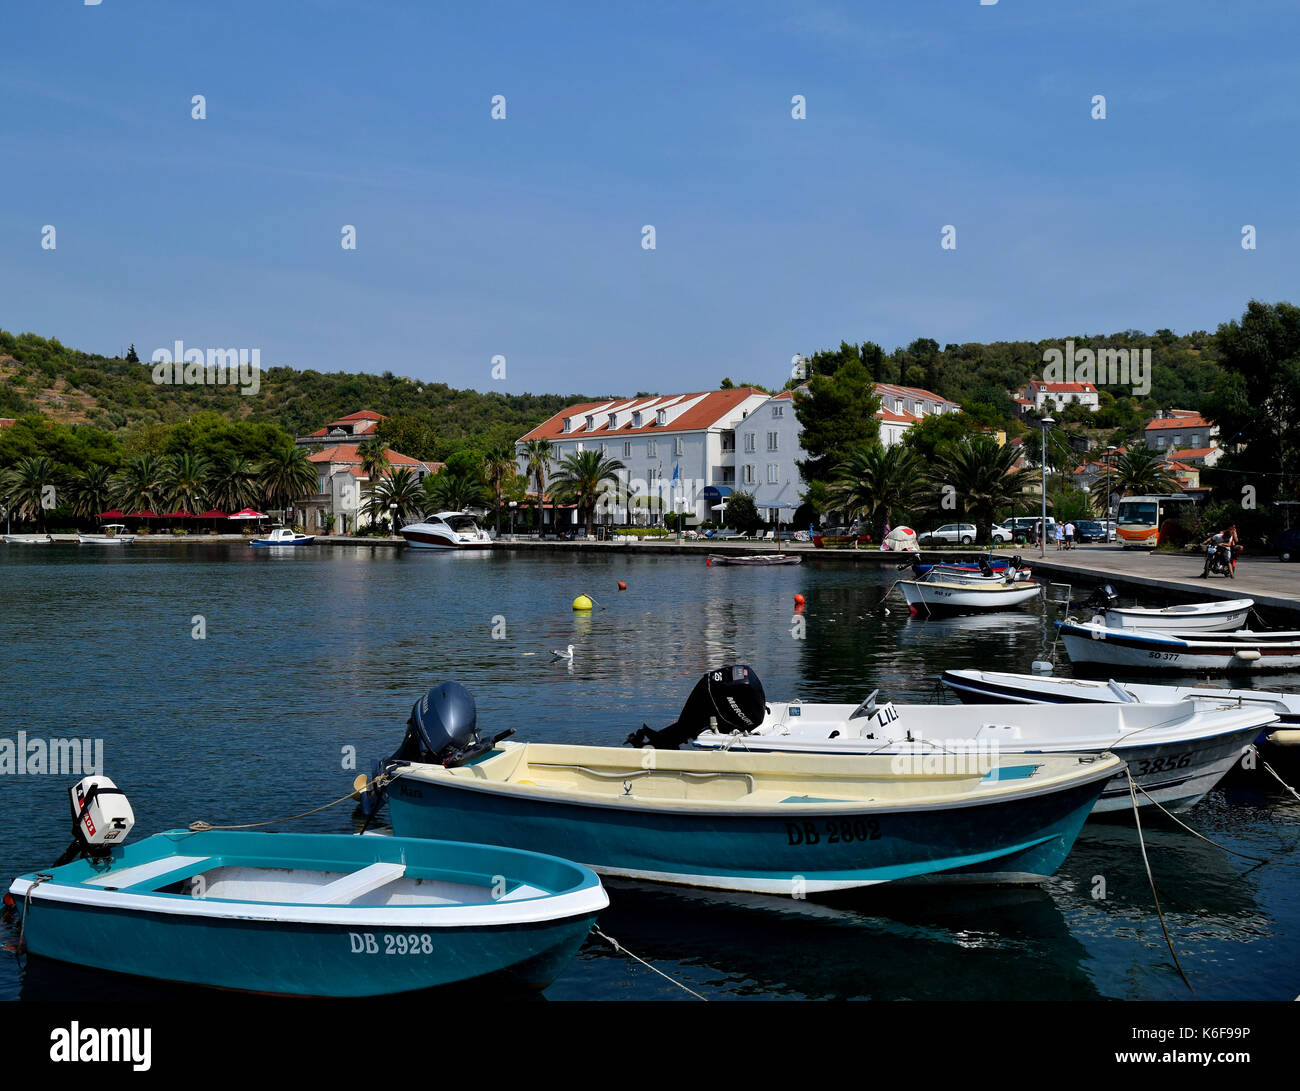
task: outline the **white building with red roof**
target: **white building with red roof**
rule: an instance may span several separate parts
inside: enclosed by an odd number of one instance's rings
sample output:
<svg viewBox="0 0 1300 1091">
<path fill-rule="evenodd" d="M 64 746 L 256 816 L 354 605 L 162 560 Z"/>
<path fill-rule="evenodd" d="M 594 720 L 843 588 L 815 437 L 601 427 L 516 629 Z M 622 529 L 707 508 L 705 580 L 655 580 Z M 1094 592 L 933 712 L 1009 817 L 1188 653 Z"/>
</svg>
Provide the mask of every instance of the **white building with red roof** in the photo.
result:
<svg viewBox="0 0 1300 1091">
<path fill-rule="evenodd" d="M 1031 411 L 1042 414 L 1045 410 L 1058 411 L 1071 404 L 1080 404 L 1093 413 L 1099 408 L 1098 388 L 1093 384 L 1088 382 L 1047 382 L 1040 380 L 1031 380 L 1015 401 L 1018 409 L 1025 413 Z"/>
<path fill-rule="evenodd" d="M 883 446 L 890 447 L 901 441 L 906 431 L 925 417 L 931 415 L 961 412 L 961 405 L 924 389 L 899 386 L 893 384 L 875 383 L 874 392 L 881 400 L 881 406 L 874 415 L 880 422 L 880 440 Z"/>
<path fill-rule="evenodd" d="M 361 453 L 361 445 L 376 438 L 377 425 L 386 417 L 371 411 L 361 411 L 342 418 L 307 436 L 296 437 L 296 444 L 322 447 L 307 457 L 319 475 L 317 492 L 300 500 L 296 505 L 302 515 L 303 525 L 318 531 L 325 531 L 327 515 L 334 515 L 337 533 L 350 533 L 370 522 L 370 517 L 362 510 L 374 483 L 366 471 Z M 422 482 L 424 478 L 441 470 L 444 463 L 422 461 L 385 447 L 387 466 L 378 473 L 380 478 L 398 469 L 409 469 Z"/>
<path fill-rule="evenodd" d="M 553 444 L 551 477 L 556 476 L 560 462 L 574 454 L 593 449 L 624 464 L 619 483 L 597 506 L 597 520 L 626 524 L 663 511 L 683 510 L 701 520 L 718 517 L 712 508 L 731 492 L 736 474 L 736 428 L 750 412 L 769 399 L 767 394 L 745 387 L 711 391 L 604 400 L 570 405 L 515 441 L 520 474 L 526 473 L 525 443 L 536 438 L 549 439 Z"/>
</svg>

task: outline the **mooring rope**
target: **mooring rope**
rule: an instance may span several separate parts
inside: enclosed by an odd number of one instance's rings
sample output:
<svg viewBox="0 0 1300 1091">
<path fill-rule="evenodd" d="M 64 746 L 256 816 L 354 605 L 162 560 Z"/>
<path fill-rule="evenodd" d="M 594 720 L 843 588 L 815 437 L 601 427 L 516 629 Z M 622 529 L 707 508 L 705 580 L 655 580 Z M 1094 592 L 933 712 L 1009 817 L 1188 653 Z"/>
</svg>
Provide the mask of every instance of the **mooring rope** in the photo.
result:
<svg viewBox="0 0 1300 1091">
<path fill-rule="evenodd" d="M 1261 763 L 1264 769 L 1268 771 L 1280 784 L 1298 800 L 1300 800 L 1300 793 L 1293 787 L 1285 782 L 1269 763 L 1261 758 Z"/>
<path fill-rule="evenodd" d="M 1179 974 L 1187 988 L 1195 996 L 1196 992 L 1184 972 L 1169 934 L 1151 870 L 1141 826 L 1137 796 L 1137 786 L 1127 766 L 1125 766 L 1125 774 L 1129 783 L 1131 799 L 1141 852 L 1157 913 L 1165 940 Z"/>
<path fill-rule="evenodd" d="M 287 822 L 315 814 L 349 800 L 353 800 L 360 794 L 374 791 L 385 786 L 402 775 L 401 771 L 390 773 L 384 773 L 369 782 L 362 789 L 356 789 L 340 798 L 315 808 L 285 817 L 246 824 L 214 825 L 202 820 L 197 820 L 189 824 L 188 829 L 193 832 L 204 832 L 218 830 L 237 830 L 250 829 Z"/>
<path fill-rule="evenodd" d="M 707 998 L 696 992 L 684 984 L 676 980 L 669 975 L 633 953 L 622 945 L 616 940 L 602 932 L 597 928 L 593 928 L 593 933 L 610 944 L 615 951 L 626 955 L 663 977 L 671 983 L 699 1000 L 707 1002 Z"/>
</svg>

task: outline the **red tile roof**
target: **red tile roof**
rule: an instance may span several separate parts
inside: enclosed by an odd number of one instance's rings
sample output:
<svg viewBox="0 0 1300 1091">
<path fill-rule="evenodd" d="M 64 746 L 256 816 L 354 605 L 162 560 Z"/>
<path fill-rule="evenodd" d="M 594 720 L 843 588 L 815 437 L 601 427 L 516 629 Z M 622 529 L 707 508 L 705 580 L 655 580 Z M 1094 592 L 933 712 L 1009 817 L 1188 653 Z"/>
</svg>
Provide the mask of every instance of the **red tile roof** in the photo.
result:
<svg viewBox="0 0 1300 1091">
<path fill-rule="evenodd" d="M 16 422 L 16 418 L 0 418 L 0 428 L 5 428 L 12 427 Z"/>
<path fill-rule="evenodd" d="M 1097 389 L 1092 383 L 1050 383 L 1039 380 L 1032 380 L 1029 384 L 1031 389 L 1040 389 L 1047 393 L 1096 393 Z"/>
<path fill-rule="evenodd" d="M 1146 431 L 1155 430 L 1212 427 L 1211 423 L 1197 413 L 1190 413 L 1171 418 L 1153 419 L 1144 427 Z"/>
<path fill-rule="evenodd" d="M 653 396 L 582 403 L 567 407 L 521 437 L 517 443 L 537 438 L 560 439 L 571 438 L 578 439 L 599 435 L 668 434 L 687 431 L 700 431 L 715 425 L 753 395 L 764 396 L 763 392 L 745 386 L 730 389 L 662 396 Z M 634 412 L 639 409 L 643 410 L 643 426 L 633 429 L 630 421 L 615 431 L 608 428 L 608 412 Z M 696 403 L 663 426 L 655 424 L 655 410 L 669 408 L 697 399 Z M 563 432 L 564 418 L 569 418 L 577 425 L 569 432 Z M 588 415 L 597 415 L 593 428 L 587 430 L 584 418 Z"/>
<path fill-rule="evenodd" d="M 1207 448 L 1185 449 L 1175 451 L 1170 454 L 1169 458 L 1184 459 L 1204 458 L 1219 448 L 1208 447 Z"/>
<path fill-rule="evenodd" d="M 359 454 L 359 444 L 339 444 L 308 456 L 308 461 L 320 464 L 350 464 L 360 467 L 363 462 Z M 436 473 L 444 467 L 444 463 L 434 462 L 422 462 L 386 447 L 385 452 L 390 467 L 424 468 Z"/>
</svg>

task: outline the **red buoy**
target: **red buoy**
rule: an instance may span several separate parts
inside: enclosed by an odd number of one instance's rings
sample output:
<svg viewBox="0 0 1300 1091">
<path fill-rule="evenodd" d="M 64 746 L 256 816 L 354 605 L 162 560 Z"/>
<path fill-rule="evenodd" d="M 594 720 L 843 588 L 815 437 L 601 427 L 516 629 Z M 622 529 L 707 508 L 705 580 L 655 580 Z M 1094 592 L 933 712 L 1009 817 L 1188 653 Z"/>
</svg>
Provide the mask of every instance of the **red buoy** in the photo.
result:
<svg viewBox="0 0 1300 1091">
<path fill-rule="evenodd" d="M 799 593 L 794 594 L 794 602 L 797 609 L 802 609 L 805 605 L 805 597 Z"/>
<path fill-rule="evenodd" d="M 625 591 L 627 586 L 625 582 L 618 580 L 617 587 L 619 591 Z"/>
</svg>

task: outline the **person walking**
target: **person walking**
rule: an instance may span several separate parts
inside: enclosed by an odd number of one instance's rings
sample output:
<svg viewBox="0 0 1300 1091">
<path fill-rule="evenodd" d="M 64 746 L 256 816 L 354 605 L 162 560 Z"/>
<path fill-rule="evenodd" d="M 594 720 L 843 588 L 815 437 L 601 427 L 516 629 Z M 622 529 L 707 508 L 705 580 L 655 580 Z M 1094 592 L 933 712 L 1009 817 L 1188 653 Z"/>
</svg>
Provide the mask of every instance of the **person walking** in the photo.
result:
<svg viewBox="0 0 1300 1091">
<path fill-rule="evenodd" d="M 1075 525 L 1072 521 L 1065 524 L 1065 549 L 1068 551 L 1074 548 L 1076 530 Z"/>
<path fill-rule="evenodd" d="M 1064 526 L 1058 523 L 1055 527 L 1054 539 L 1055 541 L 1055 547 L 1058 551 L 1063 549 L 1064 545 Z"/>
</svg>

